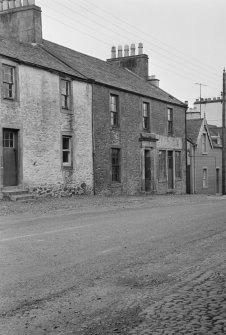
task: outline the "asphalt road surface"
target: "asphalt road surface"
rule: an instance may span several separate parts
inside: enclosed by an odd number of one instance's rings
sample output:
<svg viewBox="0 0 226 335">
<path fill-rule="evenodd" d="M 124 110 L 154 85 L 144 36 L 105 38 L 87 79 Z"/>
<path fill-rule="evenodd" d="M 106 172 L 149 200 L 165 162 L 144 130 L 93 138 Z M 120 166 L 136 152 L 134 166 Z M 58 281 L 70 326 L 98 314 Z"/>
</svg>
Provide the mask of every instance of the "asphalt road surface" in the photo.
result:
<svg viewBox="0 0 226 335">
<path fill-rule="evenodd" d="M 206 198 L 202 202 L 180 201 L 168 205 L 164 204 L 152 205 L 149 199 L 141 205 L 130 208 L 109 208 L 81 213 L 69 211 L 60 214 L 38 217 L 0 217 L 0 335 L 76 334 L 80 335 L 101 335 L 122 334 L 135 335 L 176 334 L 226 334 L 226 199 L 218 197 Z"/>
</svg>

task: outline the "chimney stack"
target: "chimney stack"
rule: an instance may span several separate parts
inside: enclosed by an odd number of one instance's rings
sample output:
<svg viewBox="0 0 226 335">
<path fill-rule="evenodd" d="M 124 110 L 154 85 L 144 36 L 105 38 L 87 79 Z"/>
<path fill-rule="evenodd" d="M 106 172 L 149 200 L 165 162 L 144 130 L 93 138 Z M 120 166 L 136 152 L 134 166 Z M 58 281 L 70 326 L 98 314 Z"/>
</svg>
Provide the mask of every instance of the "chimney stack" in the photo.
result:
<svg viewBox="0 0 226 335">
<path fill-rule="evenodd" d="M 148 79 L 148 80 L 153 86 L 158 87 L 159 87 L 159 81 L 161 81 L 154 76 L 156 75 L 151 75 L 153 76 L 149 76 Z"/>
<path fill-rule="evenodd" d="M 118 57 L 116 57 L 116 50 L 114 46 L 112 47 L 111 52 L 111 59 L 108 59 L 107 62 L 113 65 L 120 67 L 125 68 L 133 72 L 142 78 L 143 78 L 148 81 L 148 56 L 145 54 L 143 54 L 143 44 L 139 43 L 138 47 L 139 51 L 138 50 L 138 55 L 136 55 L 136 49 L 135 44 L 131 44 L 131 46 L 127 45 L 124 46 L 124 57 L 123 54 L 123 50 L 121 45 L 118 46 Z M 156 78 L 156 84 L 158 80 Z"/>
<path fill-rule="evenodd" d="M 21 42 L 30 43 L 42 43 L 42 31 L 41 12 L 41 8 L 35 5 L 35 0 L 0 0 L 0 35 L 4 37 L 9 39 L 13 39 Z"/>
</svg>

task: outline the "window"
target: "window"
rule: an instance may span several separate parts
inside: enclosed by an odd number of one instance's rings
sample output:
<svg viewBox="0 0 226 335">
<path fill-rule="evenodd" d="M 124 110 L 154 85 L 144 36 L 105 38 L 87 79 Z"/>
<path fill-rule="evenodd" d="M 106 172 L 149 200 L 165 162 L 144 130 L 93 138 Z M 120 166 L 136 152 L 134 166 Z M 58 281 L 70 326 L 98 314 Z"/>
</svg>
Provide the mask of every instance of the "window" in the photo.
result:
<svg viewBox="0 0 226 335">
<path fill-rule="evenodd" d="M 207 153 L 207 135 L 208 134 L 204 133 L 202 135 L 202 153 Z"/>
<path fill-rule="evenodd" d="M 175 151 L 175 176 L 176 178 L 181 179 L 182 177 L 182 173 L 181 158 L 181 151 Z"/>
<path fill-rule="evenodd" d="M 112 148 L 112 156 L 111 154 L 112 160 L 112 181 L 115 182 L 120 182 L 120 149 L 116 148 Z"/>
<path fill-rule="evenodd" d="M 3 98 L 6 99 L 15 99 L 15 68 L 11 66 L 3 64 Z"/>
<path fill-rule="evenodd" d="M 111 120 L 111 126 L 116 127 L 120 126 L 119 125 L 119 107 L 118 96 L 114 95 L 110 95 L 110 104 Z"/>
<path fill-rule="evenodd" d="M 168 108 L 168 135 L 172 135 L 173 133 L 173 110 L 172 108 Z"/>
<path fill-rule="evenodd" d="M 68 166 L 68 167 L 72 166 L 72 158 L 71 160 L 72 152 L 71 137 L 69 136 L 62 136 L 62 158 L 63 166 Z"/>
<path fill-rule="evenodd" d="M 145 102 L 144 101 L 142 106 L 143 122 L 143 129 L 149 131 L 150 126 L 149 123 L 150 122 L 149 117 L 149 104 Z"/>
<path fill-rule="evenodd" d="M 3 141 L 3 147 L 8 148 L 14 148 L 14 132 L 12 131 L 4 130 Z"/>
<path fill-rule="evenodd" d="M 207 188 L 208 186 L 208 179 L 207 168 L 203 168 L 203 188 Z"/>
<path fill-rule="evenodd" d="M 64 109 L 69 110 L 70 108 L 70 103 L 71 95 L 70 90 L 71 92 L 71 86 L 70 88 L 71 83 L 70 81 L 61 79 L 61 107 Z"/>
<path fill-rule="evenodd" d="M 161 180 L 165 180 L 166 178 L 166 151 L 164 150 L 160 150 L 159 153 L 159 179 Z"/>
</svg>

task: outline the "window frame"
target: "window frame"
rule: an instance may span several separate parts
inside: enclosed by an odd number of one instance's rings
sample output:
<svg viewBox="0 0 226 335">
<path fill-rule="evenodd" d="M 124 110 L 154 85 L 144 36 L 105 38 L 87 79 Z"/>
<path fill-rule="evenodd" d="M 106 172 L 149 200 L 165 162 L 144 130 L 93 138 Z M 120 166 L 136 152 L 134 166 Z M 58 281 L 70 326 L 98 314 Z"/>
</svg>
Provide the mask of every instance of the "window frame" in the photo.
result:
<svg viewBox="0 0 226 335">
<path fill-rule="evenodd" d="M 201 138 L 202 142 L 202 154 L 206 154 L 205 155 L 208 153 L 207 150 L 207 133 L 203 132 L 202 135 L 202 140 Z"/>
<path fill-rule="evenodd" d="M 142 101 L 142 127 L 143 131 L 149 132 L 150 130 L 150 103 L 146 101 Z M 145 127 L 145 122 L 148 125 L 146 126 Z M 145 111 L 147 115 L 144 115 Z M 146 108 L 143 107 L 146 106 Z"/>
<path fill-rule="evenodd" d="M 16 65 L 11 63 L 5 62 L 3 60 L 2 65 L 2 99 L 7 101 L 15 101 L 16 99 Z M 5 68 L 9 68 L 12 71 L 11 76 L 11 81 L 9 81 L 5 80 L 5 75 L 4 70 Z M 10 90 L 10 88 L 8 88 L 8 92 L 12 91 L 11 92 L 11 97 L 9 93 L 9 95 L 5 95 L 5 87 L 6 85 L 10 85 L 12 86 Z"/>
<path fill-rule="evenodd" d="M 174 154 L 175 156 L 175 179 L 179 180 L 182 179 L 182 154 L 181 150 L 175 150 Z M 178 168 L 177 161 L 178 163 L 177 158 L 177 152 L 179 155 L 179 170 Z M 179 174 L 176 173 L 179 172 Z"/>
<path fill-rule="evenodd" d="M 119 128 L 120 126 L 119 114 L 120 109 L 119 100 L 119 95 L 114 93 L 110 93 L 109 100 L 110 118 L 110 123 L 112 128 Z M 115 104 L 112 104 L 112 98 L 115 98 Z M 112 108 L 112 106 L 115 106 L 115 108 Z"/>
<path fill-rule="evenodd" d="M 71 79 L 67 78 L 60 77 L 60 98 L 61 110 L 66 113 L 71 113 L 72 111 L 72 83 Z M 63 89 L 63 88 L 62 84 L 63 82 L 66 83 L 66 91 L 64 94 Z M 67 103 L 63 105 L 63 101 L 64 102 L 67 101 Z"/>
<path fill-rule="evenodd" d="M 112 147 L 111 150 L 111 182 L 115 184 L 116 183 L 121 183 L 121 148 L 117 147 Z M 117 151 L 117 157 L 118 161 L 117 164 L 114 164 L 113 161 L 113 151 Z M 113 171 L 117 168 L 118 169 L 117 173 L 116 173 Z M 115 180 L 114 176 L 118 176 Z"/>
<path fill-rule="evenodd" d="M 173 134 L 173 112 L 174 112 L 172 107 L 167 107 L 167 132 L 168 136 L 174 135 Z"/>
<path fill-rule="evenodd" d="M 160 151 L 159 149 L 158 158 L 158 168 L 159 166 L 158 171 L 159 181 L 166 181 L 167 179 L 167 150 L 161 149 Z M 164 156 L 162 160 L 160 162 L 160 154 L 163 154 L 164 152 Z M 162 169 L 161 171 L 161 166 L 163 166 L 163 173 L 161 173 Z M 164 167 L 163 164 L 160 163 L 163 162 L 164 162 Z"/>
<path fill-rule="evenodd" d="M 203 189 L 207 189 L 208 187 L 208 169 L 207 167 L 203 167 L 202 172 L 202 183 Z M 205 172 L 207 173 L 204 173 Z"/>
<path fill-rule="evenodd" d="M 62 163 L 62 167 L 65 168 L 69 169 L 73 168 L 73 157 L 72 152 L 73 154 L 72 147 L 72 136 L 71 134 L 67 134 L 63 133 L 61 136 L 61 149 L 62 157 L 61 159 Z M 64 140 L 65 138 L 69 140 L 69 144 L 68 148 L 64 148 Z M 67 162 L 64 162 L 64 153 L 67 152 L 69 158 Z"/>
</svg>

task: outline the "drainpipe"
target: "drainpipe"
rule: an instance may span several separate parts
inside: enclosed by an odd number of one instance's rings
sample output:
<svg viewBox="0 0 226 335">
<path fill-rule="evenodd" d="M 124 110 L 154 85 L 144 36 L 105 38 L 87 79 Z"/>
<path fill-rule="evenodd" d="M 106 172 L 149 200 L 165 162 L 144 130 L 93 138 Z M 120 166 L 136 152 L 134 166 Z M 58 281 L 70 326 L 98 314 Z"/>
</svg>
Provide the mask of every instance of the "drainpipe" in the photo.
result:
<svg viewBox="0 0 226 335">
<path fill-rule="evenodd" d="M 91 109 L 92 117 L 92 151 L 93 167 L 93 194 L 96 195 L 95 184 L 95 144 L 94 127 L 94 105 L 93 101 L 94 97 L 94 82 L 92 79 L 91 83 L 92 87 L 92 111 Z"/>
<path fill-rule="evenodd" d="M 194 180 L 193 189 L 193 194 L 197 193 L 196 192 L 196 155 L 195 157 L 196 149 L 196 145 L 194 145 L 194 175 L 193 182 Z"/>
<path fill-rule="evenodd" d="M 187 176 L 188 172 L 187 157 L 187 115 L 188 105 L 188 101 L 185 101 L 185 103 L 187 106 L 185 110 L 185 151 L 186 155 L 185 156 L 186 172 L 185 180 L 186 186 L 186 193 L 188 193 L 188 188 L 187 181 L 188 183 Z"/>
</svg>

